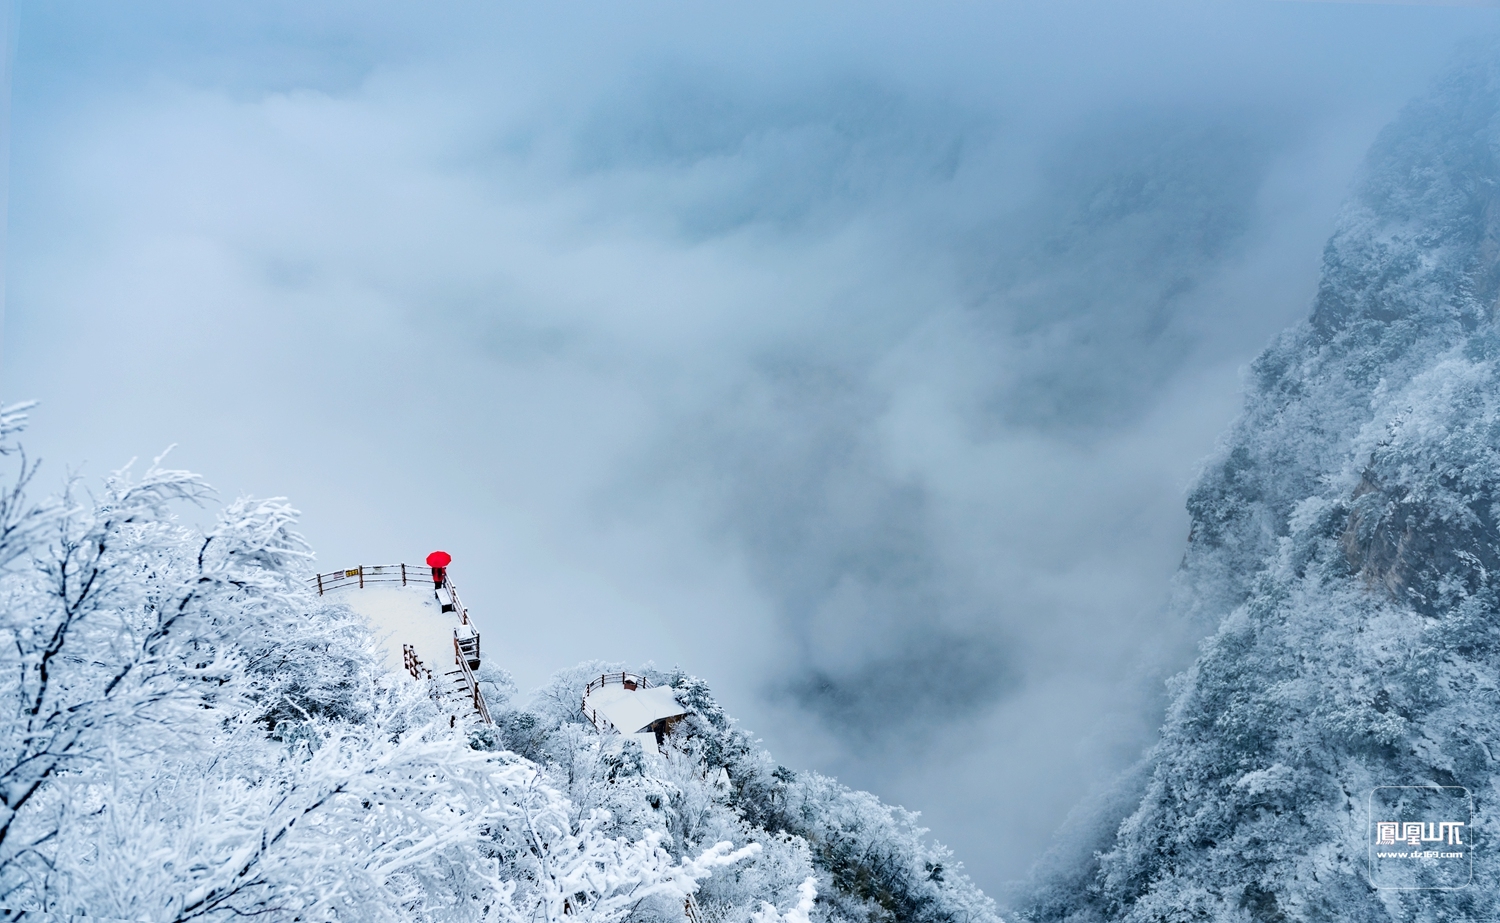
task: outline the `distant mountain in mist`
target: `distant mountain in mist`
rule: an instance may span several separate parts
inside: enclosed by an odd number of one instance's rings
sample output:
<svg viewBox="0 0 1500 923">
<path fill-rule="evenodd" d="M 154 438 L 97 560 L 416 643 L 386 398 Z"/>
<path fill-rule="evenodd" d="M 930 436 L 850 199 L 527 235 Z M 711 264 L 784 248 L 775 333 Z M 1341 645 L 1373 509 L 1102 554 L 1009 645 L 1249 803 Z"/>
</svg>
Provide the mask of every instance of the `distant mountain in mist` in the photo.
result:
<svg viewBox="0 0 1500 923">
<path fill-rule="evenodd" d="M 1488 61 L 1454 69 L 1380 135 L 1324 256 L 1322 278 L 1310 319 L 1279 337 L 1251 366 L 1245 410 L 1189 497 L 1192 529 L 1175 605 L 1209 632 L 1196 663 L 1171 685 L 1172 699 L 1158 746 L 1091 821 L 1080 821 L 1040 871 L 1020 916 L 1037 921 L 1473 921 L 1500 918 L 1500 817 L 1493 808 L 1500 776 L 1500 227 L 1500 66 Z M 1410 888 L 1397 889 L 1372 864 L 1372 791 L 1410 785 L 1420 798 L 1469 790 L 1472 881 L 1451 891 L 1415 887 L 1427 880 L 1408 866 Z"/>
</svg>

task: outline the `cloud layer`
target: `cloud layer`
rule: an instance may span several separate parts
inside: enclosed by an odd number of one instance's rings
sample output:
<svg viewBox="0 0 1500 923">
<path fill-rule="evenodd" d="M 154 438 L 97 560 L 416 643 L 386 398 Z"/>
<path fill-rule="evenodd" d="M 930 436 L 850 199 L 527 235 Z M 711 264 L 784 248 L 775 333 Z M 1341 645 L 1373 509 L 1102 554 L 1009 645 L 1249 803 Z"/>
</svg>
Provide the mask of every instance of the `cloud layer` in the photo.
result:
<svg viewBox="0 0 1500 923">
<path fill-rule="evenodd" d="M 457 4 L 445 12 L 276 4 L 209 17 L 195 5 L 74 3 L 22 8 L 16 95 L 5 393 L 43 399 L 33 439 L 50 459 L 99 473 L 167 446 L 226 491 L 292 496 L 326 565 L 416 558 L 445 546 L 497 659 L 527 685 L 586 657 L 679 663 L 706 678 L 788 765 L 820 767 L 924 813 L 988 888 L 1024 872 L 1068 810 L 1149 741 L 1160 674 L 1183 663 L 1196 637 L 1161 614 L 1186 525 L 1181 499 L 1194 467 L 1235 412 L 1239 366 L 1309 305 L 1319 250 L 1365 143 L 1466 33 L 1493 26 L 1492 13 L 1282 4 L 1046 4 L 931 8 L 765 7 L 735 15 L 679 4 L 499 11 Z"/>
</svg>

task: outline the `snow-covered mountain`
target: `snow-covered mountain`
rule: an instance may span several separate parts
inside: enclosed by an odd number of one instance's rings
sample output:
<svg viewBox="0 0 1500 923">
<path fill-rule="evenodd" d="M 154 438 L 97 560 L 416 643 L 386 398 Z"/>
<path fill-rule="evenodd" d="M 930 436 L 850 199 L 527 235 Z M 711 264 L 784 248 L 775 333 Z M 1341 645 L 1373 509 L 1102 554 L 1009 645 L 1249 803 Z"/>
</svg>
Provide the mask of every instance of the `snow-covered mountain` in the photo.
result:
<svg viewBox="0 0 1500 923">
<path fill-rule="evenodd" d="M 664 756 L 635 738 L 596 731 L 578 709 L 585 683 L 607 667 L 589 663 L 565 672 L 528 700 L 518 700 L 503 670 L 482 669 L 479 678 L 497 722 L 451 719 L 438 682 L 388 671 L 368 623 L 343 604 L 308 588 L 308 549 L 292 530 L 295 514 L 281 502 L 242 500 L 228 505 L 207 534 L 180 526 L 171 511 L 210 493 L 196 475 L 153 467 L 136 478 L 121 472 L 95 496 L 76 483 L 60 497 L 32 500 L 26 492 L 32 469 L 12 441 L 24 415 L 0 411 L 0 453 L 14 477 L 0 493 L 0 770 L 0 910 L 43 913 L 42 919 L 358 921 L 805 923 L 815 921 L 997 921 L 992 905 L 909 814 L 824 777 L 781 768 L 717 706 L 704 682 L 680 672 L 647 672 L 692 711 L 674 730 Z"/>
<path fill-rule="evenodd" d="M 781 768 L 717 706 L 704 682 L 680 671 L 642 671 L 691 710 L 662 757 L 629 737 L 599 733 L 578 710 L 585 682 L 620 665 L 584 663 L 523 698 L 499 669 L 480 671 L 495 725 L 449 723 L 425 684 L 387 673 L 365 623 L 305 584 L 308 555 L 284 503 L 232 502 L 207 534 L 180 526 L 171 509 L 207 496 L 196 476 L 157 468 L 41 501 L 28 498 L 29 468 L 12 441 L 21 415 L 0 412 L 0 452 L 14 479 L 0 493 L 0 695 L 0 862 L 0 907 L 107 918 L 173 921 L 226 919 L 758 923 L 997 922 L 992 905 L 908 813 L 822 776 Z M 1281 337 L 1252 366 L 1245 411 L 1189 499 L 1193 527 L 1174 605 L 1207 634 L 1196 664 L 1176 679 L 1160 743 L 1040 871 L 1017 915 L 1039 921 L 1474 921 L 1500 918 L 1500 820 L 1494 812 L 1500 736 L 1500 147 L 1500 64 L 1458 67 L 1381 134 L 1327 253 L 1312 317 Z M 1378 865 L 1371 834 L 1419 801 L 1464 812 L 1417 819 L 1463 823 L 1462 866 Z"/>
<path fill-rule="evenodd" d="M 1268 921 L 1486 920 L 1500 918 L 1500 820 L 1493 811 L 1500 753 L 1500 226 L 1500 67 L 1489 61 L 1456 68 L 1380 134 L 1327 251 L 1312 317 L 1283 335 L 1251 366 L 1245 411 L 1190 496 L 1192 529 L 1176 605 L 1210 632 L 1192 669 L 1176 679 L 1160 742 L 1093 825 L 1093 842 L 1065 844 L 1041 875 L 1023 915 L 1037 920 Z M 1472 881 L 1457 890 L 1387 888 L 1370 846 L 1382 787 L 1428 786 L 1421 798 L 1469 790 Z"/>
</svg>

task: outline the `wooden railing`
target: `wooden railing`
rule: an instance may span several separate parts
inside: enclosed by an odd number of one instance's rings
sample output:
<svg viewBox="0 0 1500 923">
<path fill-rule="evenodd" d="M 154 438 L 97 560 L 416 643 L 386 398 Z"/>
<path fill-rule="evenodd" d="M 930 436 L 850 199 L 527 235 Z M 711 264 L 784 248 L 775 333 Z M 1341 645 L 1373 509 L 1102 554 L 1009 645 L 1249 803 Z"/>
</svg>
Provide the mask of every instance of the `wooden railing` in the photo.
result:
<svg viewBox="0 0 1500 923">
<path fill-rule="evenodd" d="M 598 679 L 592 680 L 588 683 L 584 692 L 585 697 L 594 690 L 609 684 L 621 685 L 630 688 L 651 688 L 652 684 L 648 679 L 641 675 L 622 671 L 618 673 L 601 674 Z"/>
<path fill-rule="evenodd" d="M 308 580 L 321 595 L 333 589 L 354 585 L 362 588 L 367 585 L 392 584 L 405 586 L 409 583 L 420 585 L 431 582 L 431 568 L 411 566 L 403 564 L 370 566 L 361 565 L 356 568 L 317 574 Z"/>
<path fill-rule="evenodd" d="M 471 623 L 468 617 L 466 607 L 464 607 L 451 581 L 447 576 L 445 571 L 443 582 L 441 588 L 446 591 L 453 607 L 459 616 L 461 624 L 470 625 Z"/>
<path fill-rule="evenodd" d="M 455 630 L 454 644 L 455 648 L 455 656 L 459 669 L 468 685 L 471 694 L 473 705 L 486 725 L 494 725 L 486 703 L 479 689 L 476 677 L 469 665 L 466 653 L 462 650 Z"/>
<path fill-rule="evenodd" d="M 452 582 L 445 571 L 441 584 L 430 584 L 432 568 L 425 566 L 413 566 L 402 563 L 389 565 L 360 565 L 355 568 L 316 574 L 308 580 L 321 596 L 331 590 L 348 586 L 363 588 L 367 585 L 433 585 L 435 590 L 445 591 L 450 601 L 443 606 L 446 612 L 449 605 L 459 616 L 461 624 L 472 624 Z"/>
</svg>

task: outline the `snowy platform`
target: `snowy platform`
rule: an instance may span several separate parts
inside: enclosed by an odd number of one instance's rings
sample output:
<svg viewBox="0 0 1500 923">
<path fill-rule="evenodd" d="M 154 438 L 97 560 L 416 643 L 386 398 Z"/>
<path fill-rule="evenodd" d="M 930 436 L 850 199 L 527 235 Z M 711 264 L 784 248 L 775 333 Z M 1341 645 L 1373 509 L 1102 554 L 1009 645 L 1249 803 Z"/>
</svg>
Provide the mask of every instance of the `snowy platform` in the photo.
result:
<svg viewBox="0 0 1500 923">
<path fill-rule="evenodd" d="M 413 583 L 406 586 L 369 586 L 338 591 L 337 599 L 367 619 L 385 651 L 387 666 L 392 670 L 409 672 L 405 657 L 405 646 L 410 645 L 422 665 L 438 678 L 456 669 L 454 633 L 462 625 L 452 612 L 444 613 L 431 585 Z"/>
</svg>

